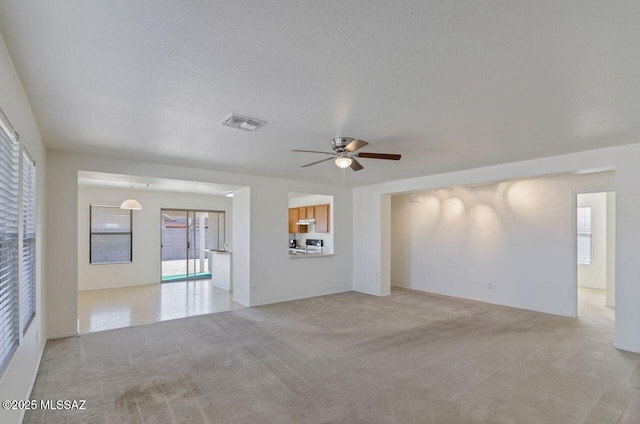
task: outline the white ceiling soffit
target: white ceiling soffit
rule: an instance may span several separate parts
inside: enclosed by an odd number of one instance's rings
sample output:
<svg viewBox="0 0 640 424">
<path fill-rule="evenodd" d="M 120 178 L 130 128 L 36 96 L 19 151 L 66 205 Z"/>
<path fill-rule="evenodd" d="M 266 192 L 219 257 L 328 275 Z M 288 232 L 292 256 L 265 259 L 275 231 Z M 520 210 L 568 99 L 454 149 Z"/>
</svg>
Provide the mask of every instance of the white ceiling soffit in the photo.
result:
<svg viewBox="0 0 640 424">
<path fill-rule="evenodd" d="M 92 187 L 129 190 L 132 183 L 135 191 L 143 190 L 173 192 L 187 193 L 209 195 L 218 195 L 222 196 L 241 188 L 241 186 L 227 185 L 180 180 L 155 178 L 144 177 L 105 173 L 84 171 L 78 171 L 78 185 Z"/>
<path fill-rule="evenodd" d="M 640 141 L 640 33 L 638 1 L 592 2 L 577 0 L 538 2 L 513 2 L 348 0 L 323 2 L 304 0 L 270 1 L 248 0 L 240 11 L 234 1 L 189 2 L 163 1 L 150 2 L 0 0 L 0 29 L 30 101 L 44 139 L 50 148 L 251 174 L 341 184 L 341 172 L 331 161 L 305 169 L 298 166 L 323 158 L 319 155 L 288 152 L 292 149 L 328 150 L 331 136 L 358 137 L 371 143 L 363 151 L 403 154 L 401 162 L 362 159 L 365 170 L 347 173 L 347 185 L 358 185 L 554 155 Z M 231 110 L 270 122 L 257 132 L 238 131 L 218 124 Z"/>
<path fill-rule="evenodd" d="M 314 194 L 310 193 L 309 193 L 290 192 L 289 192 L 288 196 L 290 200 L 291 199 L 306 197 L 314 196 Z"/>
</svg>

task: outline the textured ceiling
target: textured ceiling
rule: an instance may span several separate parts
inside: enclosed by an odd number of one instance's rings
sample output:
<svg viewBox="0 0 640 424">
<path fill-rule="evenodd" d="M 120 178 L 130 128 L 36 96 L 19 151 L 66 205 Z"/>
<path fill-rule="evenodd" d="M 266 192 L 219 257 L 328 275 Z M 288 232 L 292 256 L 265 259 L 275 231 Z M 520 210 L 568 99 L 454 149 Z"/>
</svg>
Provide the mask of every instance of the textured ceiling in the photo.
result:
<svg viewBox="0 0 640 424">
<path fill-rule="evenodd" d="M 323 157 L 288 151 L 295 148 L 321 150 L 328 148 L 330 137 L 341 135 L 361 138 L 371 143 L 363 151 L 402 153 L 401 162 L 362 159 L 365 169 L 348 175 L 347 184 L 360 185 L 640 141 L 640 2 L 636 1 L 401 1 L 378 0 L 346 1 L 111 1 L 0 1 L 0 29 L 29 98 L 45 141 L 51 148 L 244 173 L 341 184 L 341 171 L 330 162 L 302 169 L 298 166 Z M 218 123 L 231 111 L 269 121 L 268 125 L 254 133 L 225 128 Z"/>
</svg>

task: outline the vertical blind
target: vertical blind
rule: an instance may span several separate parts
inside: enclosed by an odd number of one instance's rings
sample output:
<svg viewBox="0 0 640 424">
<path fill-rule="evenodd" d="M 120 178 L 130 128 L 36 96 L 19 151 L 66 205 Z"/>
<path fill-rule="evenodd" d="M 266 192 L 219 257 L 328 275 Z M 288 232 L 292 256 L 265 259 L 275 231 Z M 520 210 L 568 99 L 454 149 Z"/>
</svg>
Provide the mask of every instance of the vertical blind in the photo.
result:
<svg viewBox="0 0 640 424">
<path fill-rule="evenodd" d="M 13 352 L 17 348 L 19 340 L 19 279 L 18 275 L 19 233 L 19 202 L 18 198 L 19 168 L 19 144 L 15 136 L 12 135 L 4 125 L 0 125 L 0 371 L 4 369 Z"/>
<path fill-rule="evenodd" d="M 22 171 L 22 184 L 23 248 L 22 279 L 22 300 L 23 332 L 25 334 L 32 320 L 36 313 L 36 167 L 35 163 L 26 150 L 23 151 Z"/>
<path fill-rule="evenodd" d="M 577 207 L 577 252 L 578 264 L 591 264 L 592 242 L 592 226 L 591 207 Z"/>
<path fill-rule="evenodd" d="M 122 210 L 117 206 L 90 205 L 90 264 L 132 262 L 132 210 Z"/>
</svg>

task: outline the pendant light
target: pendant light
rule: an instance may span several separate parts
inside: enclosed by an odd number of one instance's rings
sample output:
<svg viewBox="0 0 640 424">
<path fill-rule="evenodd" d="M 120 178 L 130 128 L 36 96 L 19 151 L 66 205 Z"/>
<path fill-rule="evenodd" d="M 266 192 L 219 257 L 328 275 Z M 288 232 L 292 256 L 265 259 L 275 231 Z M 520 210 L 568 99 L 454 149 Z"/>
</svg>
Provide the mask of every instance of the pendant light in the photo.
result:
<svg viewBox="0 0 640 424">
<path fill-rule="evenodd" d="M 130 195 L 128 199 L 123 202 L 120 206 L 120 209 L 133 210 L 141 210 L 142 208 L 141 204 L 136 200 L 132 198 L 132 193 L 133 185 L 131 181 L 130 191 Z"/>
</svg>

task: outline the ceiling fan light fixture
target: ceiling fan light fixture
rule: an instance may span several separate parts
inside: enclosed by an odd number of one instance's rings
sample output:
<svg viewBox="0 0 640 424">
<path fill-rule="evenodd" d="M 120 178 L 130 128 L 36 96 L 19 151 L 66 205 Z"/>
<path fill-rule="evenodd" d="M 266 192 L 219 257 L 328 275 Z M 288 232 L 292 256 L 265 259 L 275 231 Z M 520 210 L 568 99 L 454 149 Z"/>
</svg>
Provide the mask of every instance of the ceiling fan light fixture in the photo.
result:
<svg viewBox="0 0 640 424">
<path fill-rule="evenodd" d="M 346 168 L 350 167 L 353 161 L 353 159 L 349 157 L 343 156 L 342 156 L 335 159 L 335 164 L 340 168 Z"/>
<path fill-rule="evenodd" d="M 305 168 L 325 162 L 333 160 L 336 166 L 342 169 L 350 168 L 354 171 L 359 171 L 364 168 L 357 159 L 364 158 L 370 159 L 397 160 L 401 158 L 400 154 L 356 152 L 369 144 L 365 141 L 348 137 L 334 137 L 331 141 L 331 145 L 333 152 L 310 150 L 306 150 L 296 149 L 291 152 L 313 153 L 327 155 L 330 157 L 302 165 L 301 167 Z"/>
</svg>

